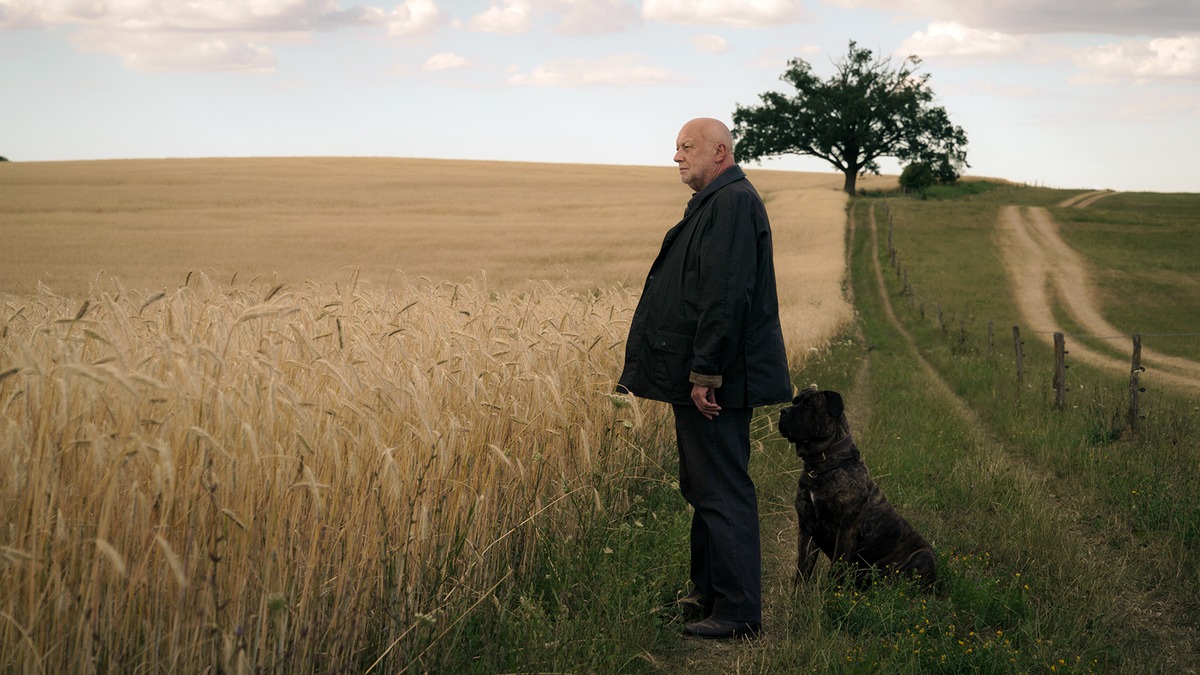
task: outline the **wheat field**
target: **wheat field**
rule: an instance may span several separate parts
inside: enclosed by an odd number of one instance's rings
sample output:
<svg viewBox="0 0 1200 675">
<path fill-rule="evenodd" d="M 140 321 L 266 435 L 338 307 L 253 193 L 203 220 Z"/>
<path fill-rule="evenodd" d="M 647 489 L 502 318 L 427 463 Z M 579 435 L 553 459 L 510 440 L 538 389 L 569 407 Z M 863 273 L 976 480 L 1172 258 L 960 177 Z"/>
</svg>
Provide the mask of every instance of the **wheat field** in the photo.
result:
<svg viewBox="0 0 1200 675">
<path fill-rule="evenodd" d="M 0 514 L 0 670 L 25 672 L 402 670 L 521 571 L 538 536 L 566 537 L 594 512 L 621 512 L 623 480 L 669 480 L 661 468 L 673 452 L 662 406 L 611 395 L 642 276 L 688 196 L 672 171 L 664 169 L 374 160 L 196 160 L 15 165 L 0 170 L 0 228 L 4 238 L 0 339 Z M 753 171 L 771 213 L 789 354 L 796 365 L 851 316 L 841 295 L 844 201 L 835 178 Z"/>
</svg>

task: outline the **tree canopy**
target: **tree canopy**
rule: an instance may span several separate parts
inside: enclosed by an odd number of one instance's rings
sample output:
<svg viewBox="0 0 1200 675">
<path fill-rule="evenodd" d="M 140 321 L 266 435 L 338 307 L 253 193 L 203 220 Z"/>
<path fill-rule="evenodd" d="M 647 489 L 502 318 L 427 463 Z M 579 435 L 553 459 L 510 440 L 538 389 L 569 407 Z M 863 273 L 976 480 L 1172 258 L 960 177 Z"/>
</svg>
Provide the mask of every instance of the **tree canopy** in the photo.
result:
<svg viewBox="0 0 1200 675">
<path fill-rule="evenodd" d="M 928 83 L 930 75 L 916 73 L 922 61 L 914 55 L 905 59 L 897 66 L 850 41 L 847 57 L 835 63 L 836 72 L 825 81 L 817 77 L 808 61 L 792 59 L 781 79 L 797 90 L 793 97 L 772 91 L 760 95 L 761 106 L 737 106 L 733 115 L 736 159 L 740 162 L 787 154 L 813 155 L 830 163 L 845 175 L 844 191 L 854 194 L 858 175 L 868 172 L 879 174 L 879 158 L 893 157 L 909 164 L 926 164 L 940 182 L 955 182 L 966 162 L 967 137 L 962 128 L 952 124 L 944 108 L 933 105 L 934 95 Z"/>
</svg>

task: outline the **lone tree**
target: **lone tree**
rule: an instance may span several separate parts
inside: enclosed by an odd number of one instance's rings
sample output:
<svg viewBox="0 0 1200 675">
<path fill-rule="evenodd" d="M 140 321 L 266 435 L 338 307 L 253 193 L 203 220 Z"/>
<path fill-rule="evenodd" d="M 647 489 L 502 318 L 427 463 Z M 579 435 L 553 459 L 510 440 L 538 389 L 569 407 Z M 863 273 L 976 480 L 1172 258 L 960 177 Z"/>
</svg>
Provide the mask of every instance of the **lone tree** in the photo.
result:
<svg viewBox="0 0 1200 675">
<path fill-rule="evenodd" d="M 846 58 L 835 63 L 836 73 L 826 81 L 819 80 L 806 60 L 792 59 L 781 79 L 797 89 L 794 97 L 774 92 L 760 94 L 761 106 L 737 106 L 733 116 L 736 157 L 740 161 L 751 161 L 770 156 L 789 154 L 811 155 L 826 160 L 845 175 L 844 191 L 854 195 L 859 173 L 879 173 L 878 158 L 893 157 L 909 164 L 926 164 L 940 182 L 953 183 L 966 163 L 966 133 L 951 123 L 944 108 L 932 105 L 934 95 L 928 84 L 929 74 L 916 74 L 922 61 L 911 55 L 895 67 L 888 58 L 875 58 L 870 50 L 860 48 L 851 40 Z"/>
</svg>

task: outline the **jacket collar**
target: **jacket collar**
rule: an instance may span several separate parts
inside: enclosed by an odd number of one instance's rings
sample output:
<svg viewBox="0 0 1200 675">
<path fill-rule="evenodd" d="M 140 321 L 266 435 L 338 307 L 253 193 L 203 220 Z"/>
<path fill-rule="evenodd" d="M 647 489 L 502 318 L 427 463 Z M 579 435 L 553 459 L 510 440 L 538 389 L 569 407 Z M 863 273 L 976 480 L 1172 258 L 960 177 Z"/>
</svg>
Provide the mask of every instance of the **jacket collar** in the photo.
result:
<svg viewBox="0 0 1200 675">
<path fill-rule="evenodd" d="M 720 174 L 702 190 L 694 194 L 687 204 L 685 211 L 685 216 L 689 214 L 711 195 L 722 188 L 729 184 L 746 178 L 744 171 L 738 165 L 734 165 Z"/>
</svg>

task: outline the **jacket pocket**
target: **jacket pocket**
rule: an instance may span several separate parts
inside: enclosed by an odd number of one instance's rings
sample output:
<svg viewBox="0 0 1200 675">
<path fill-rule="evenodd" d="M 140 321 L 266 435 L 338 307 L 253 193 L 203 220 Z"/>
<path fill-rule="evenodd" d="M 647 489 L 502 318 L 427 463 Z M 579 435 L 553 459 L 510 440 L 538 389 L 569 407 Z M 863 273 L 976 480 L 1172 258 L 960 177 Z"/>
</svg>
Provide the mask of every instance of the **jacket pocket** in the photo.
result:
<svg viewBox="0 0 1200 675">
<path fill-rule="evenodd" d="M 676 354 L 692 355 L 693 346 L 694 336 L 662 330 L 656 332 L 653 341 L 653 349 Z"/>
<path fill-rule="evenodd" d="M 654 335 L 651 343 L 654 361 L 651 371 L 654 383 L 665 391 L 673 393 L 685 392 L 689 386 L 689 375 L 693 359 L 693 336 L 659 329 Z"/>
</svg>

